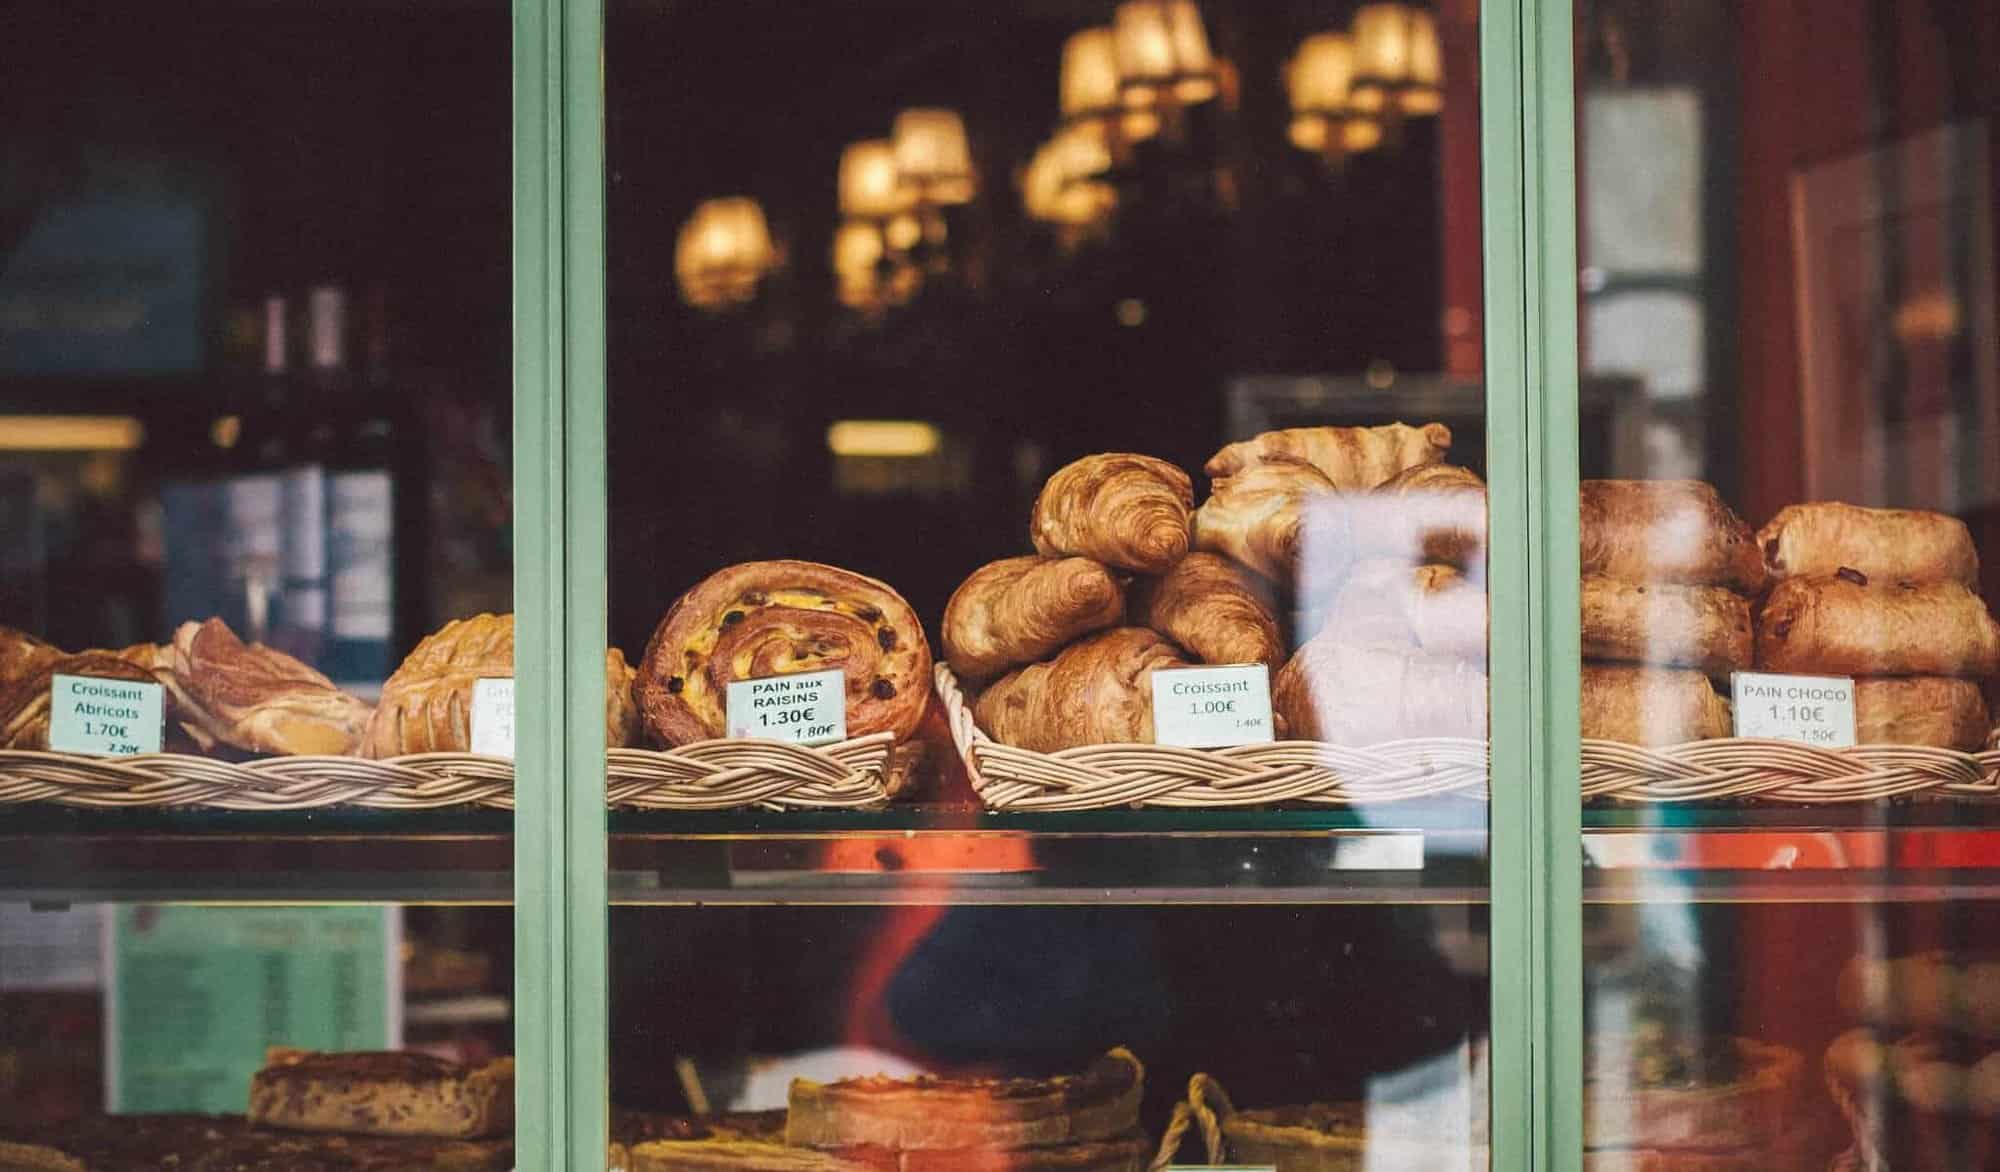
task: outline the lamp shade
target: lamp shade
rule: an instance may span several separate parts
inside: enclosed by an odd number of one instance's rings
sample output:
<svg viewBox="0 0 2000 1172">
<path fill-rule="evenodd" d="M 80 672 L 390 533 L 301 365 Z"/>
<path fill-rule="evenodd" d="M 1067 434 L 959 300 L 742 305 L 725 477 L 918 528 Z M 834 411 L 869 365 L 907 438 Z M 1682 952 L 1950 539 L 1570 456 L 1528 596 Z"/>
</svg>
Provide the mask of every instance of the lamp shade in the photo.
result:
<svg viewBox="0 0 2000 1172">
<path fill-rule="evenodd" d="M 1082 30 L 1072 35 L 1065 43 L 1061 60 L 1059 89 L 1061 114 L 1067 119 L 1099 115 L 1115 109 L 1119 104 L 1119 73 L 1115 34 L 1109 26 Z"/>
<path fill-rule="evenodd" d="M 903 183 L 913 187 L 931 202 L 943 204 L 965 203 L 973 197 L 976 187 L 969 143 L 963 120 L 956 111 L 939 108 L 911 108 L 896 115 L 892 140 L 895 164 Z"/>
<path fill-rule="evenodd" d="M 1291 107 L 1295 114 L 1318 113 L 1342 113 L 1349 109 L 1355 67 L 1353 42 L 1347 35 L 1336 33 L 1322 33 L 1307 37 L 1300 44 L 1286 71 L 1286 82 Z"/>
<path fill-rule="evenodd" d="M 914 203 L 913 193 L 901 183 L 896 154 L 890 139 L 853 142 L 843 152 L 839 166 L 838 183 L 839 209 L 843 216 L 873 219 L 886 219 L 908 210 Z"/>
<path fill-rule="evenodd" d="M 831 262 L 836 275 L 843 280 L 854 278 L 873 278 L 877 265 L 884 257 L 883 235 L 880 229 L 870 222 L 849 220 L 843 222 L 835 232 L 831 249 Z"/>
<path fill-rule="evenodd" d="M 1207 100 L 1217 93 L 1215 64 L 1199 10 L 1193 0 L 1127 0 L 1115 10 L 1113 27 L 1117 65 L 1126 106 L 1148 107 L 1170 93 L 1176 100 L 1190 104 Z"/>
<path fill-rule="evenodd" d="M 1193 0 L 1170 0 L 1167 4 L 1170 33 L 1174 49 L 1176 73 L 1174 84 L 1176 97 L 1185 104 L 1196 104 L 1213 98 L 1218 91 L 1217 71 L 1199 8 Z"/>
<path fill-rule="evenodd" d="M 675 270 L 685 300 L 702 308 L 714 308 L 745 301 L 754 295 L 757 282 L 776 262 L 776 252 L 761 205 L 749 197 L 728 197 L 701 202 L 681 228 L 676 243 Z"/>
<path fill-rule="evenodd" d="M 1365 111 L 1382 111 L 1393 105 L 1402 112 L 1413 114 L 1435 113 L 1441 106 L 1441 51 L 1434 17 L 1426 10 L 1398 3 L 1375 3 L 1362 6 L 1355 13 L 1352 29 L 1355 58 L 1354 105 Z"/>
<path fill-rule="evenodd" d="M 1439 113 L 1443 104 L 1443 82 L 1442 51 L 1435 18 L 1430 11 L 1415 8 L 1411 13 L 1410 70 L 1408 78 L 1400 94 L 1400 106 L 1407 115 L 1429 115 Z"/>
</svg>

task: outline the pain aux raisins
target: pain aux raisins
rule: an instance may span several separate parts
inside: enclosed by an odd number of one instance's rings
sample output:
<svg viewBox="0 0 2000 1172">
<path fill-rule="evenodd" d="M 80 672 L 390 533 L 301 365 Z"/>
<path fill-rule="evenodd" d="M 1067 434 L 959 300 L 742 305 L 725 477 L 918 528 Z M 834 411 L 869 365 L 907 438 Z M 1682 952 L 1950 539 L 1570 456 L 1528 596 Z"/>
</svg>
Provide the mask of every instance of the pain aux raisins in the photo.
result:
<svg viewBox="0 0 2000 1172">
<path fill-rule="evenodd" d="M 882 618 L 882 612 L 877 608 L 871 605 L 863 605 L 856 609 L 856 616 L 865 622 L 872 623 Z"/>
<path fill-rule="evenodd" d="M 743 612 L 739 610 L 731 610 L 723 615 L 722 620 L 722 626 L 726 628 L 735 624 L 743 620 L 744 616 Z"/>
<path fill-rule="evenodd" d="M 684 679 L 679 676 L 674 676 L 669 678 L 666 685 L 668 690 L 671 694 L 679 694 L 683 689 L 685 685 Z"/>
<path fill-rule="evenodd" d="M 897 689 L 891 681 L 878 677 L 871 686 L 870 691 L 875 698 L 882 700 L 888 700 L 894 698 L 897 694 Z"/>
<path fill-rule="evenodd" d="M 898 643 L 897 633 L 892 629 L 884 627 L 877 630 L 877 642 L 883 650 L 894 650 Z"/>
</svg>

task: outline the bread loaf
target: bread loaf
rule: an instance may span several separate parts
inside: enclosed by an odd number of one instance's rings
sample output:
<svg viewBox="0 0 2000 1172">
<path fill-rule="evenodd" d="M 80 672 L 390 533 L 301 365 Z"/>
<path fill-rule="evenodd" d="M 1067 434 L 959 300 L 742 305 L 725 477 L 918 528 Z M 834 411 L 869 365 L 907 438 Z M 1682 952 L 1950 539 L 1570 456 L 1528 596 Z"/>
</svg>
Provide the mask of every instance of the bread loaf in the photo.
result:
<svg viewBox="0 0 2000 1172">
<path fill-rule="evenodd" d="M 1189 530 L 1193 500 L 1191 480 L 1179 467 L 1152 457 L 1126 453 L 1109 453 L 1084 457 L 1057 471 L 1045 484 L 1033 507 L 1029 534 L 1034 548 L 1045 556 L 1080 556 L 1134 572 L 1161 573 L 1185 555 L 1190 546 Z"/>
<path fill-rule="evenodd" d="M 1176 647 L 1148 628 L 1121 627 L 1092 635 L 1068 647 L 1046 663 L 1033 664 L 1002 677 L 981 693 L 974 706 L 975 719 L 988 734 L 1004 744 L 1045 752 L 1099 743 L 1150 743 L 1153 739 L 1151 675 L 1157 668 L 1189 666 Z"/>
<path fill-rule="evenodd" d="M 1264 432 L 1248 440 L 1226 445 L 1207 461 L 1204 471 L 1212 478 L 1233 476 L 1258 463 L 1288 459 L 1302 460 L 1318 468 L 1339 489 L 1349 492 L 1373 488 L 1408 468 L 1441 460 L 1452 442 L 1449 428 L 1437 422 L 1416 427 L 1394 423 L 1373 427 L 1307 427 Z"/>
<path fill-rule="evenodd" d="M 960 585 L 946 604 L 942 625 L 943 650 L 954 672 L 967 681 L 986 680 L 1018 665 L 1043 659 L 1082 635 L 1120 623 L 1125 613 L 1125 585 L 1100 563 L 1081 557 L 1049 558 L 1031 555 L 1000 560 L 979 568 Z"/>
<path fill-rule="evenodd" d="M 1763 560 L 1747 524 L 1726 505 L 1712 486 L 1693 480 L 1584 480 L 1580 494 L 1581 571 L 1639 584 L 1663 583 L 1721 586 L 1749 595 L 1760 593 L 1766 580 Z"/>
<path fill-rule="evenodd" d="M 1236 664 L 1260 662 L 1276 668 L 1284 659 L 1282 641 L 1268 584 L 1230 559 L 1203 551 L 1190 554 L 1160 578 L 1142 580 L 1133 588 L 1132 621 L 1161 632 L 1206 664 Z"/>
<path fill-rule="evenodd" d="M 1841 675 L 1918 675 L 1984 677 L 2000 673 L 2000 629 L 1979 597 L 1958 582 L 1876 582 L 1849 568 L 1832 576 L 1784 579 L 1771 591 L 1758 617 L 1756 657 L 1759 666 L 1773 671 Z"/>
<path fill-rule="evenodd" d="M 1715 691 L 1706 675 L 1699 670 L 1585 663 L 1581 670 L 1581 737 L 1653 746 L 1729 737 L 1733 731 L 1729 702 Z"/>
<path fill-rule="evenodd" d="M 1731 671 L 1750 667 L 1755 649 L 1749 600 L 1723 587 L 1677 585 L 1669 583 L 1638 584 L 1600 575 L 1586 575 L 1581 583 L 1581 632 L 1583 657 L 1592 660 L 1698 668 L 1715 677 L 1726 677 Z"/>
<path fill-rule="evenodd" d="M 1873 580 L 1955 581 L 1972 588 L 1977 585 L 1978 557 L 1969 531 L 1963 522 L 1944 514 L 1929 511 L 1871 508 L 1838 502 L 1813 502 L 1785 507 L 1757 533 L 1757 542 L 1772 579 L 1833 575 L 1848 567 Z"/>
</svg>

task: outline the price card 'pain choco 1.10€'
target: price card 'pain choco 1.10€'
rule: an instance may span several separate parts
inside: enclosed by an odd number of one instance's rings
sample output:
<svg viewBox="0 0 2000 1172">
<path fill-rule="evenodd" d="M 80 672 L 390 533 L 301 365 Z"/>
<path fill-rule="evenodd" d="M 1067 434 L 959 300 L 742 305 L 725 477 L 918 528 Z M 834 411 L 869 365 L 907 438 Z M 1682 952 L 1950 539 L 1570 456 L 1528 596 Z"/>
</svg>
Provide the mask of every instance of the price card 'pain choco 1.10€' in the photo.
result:
<svg viewBox="0 0 2000 1172">
<path fill-rule="evenodd" d="M 1855 682 L 1851 678 L 1747 672 L 1734 672 L 1731 677 L 1734 730 L 1737 737 L 1787 740 L 1822 748 L 1847 748 L 1856 744 Z"/>
<path fill-rule="evenodd" d="M 845 671 L 840 668 L 729 682 L 726 694 L 727 726 L 731 738 L 761 738 L 808 745 L 833 744 L 846 739 Z"/>
</svg>

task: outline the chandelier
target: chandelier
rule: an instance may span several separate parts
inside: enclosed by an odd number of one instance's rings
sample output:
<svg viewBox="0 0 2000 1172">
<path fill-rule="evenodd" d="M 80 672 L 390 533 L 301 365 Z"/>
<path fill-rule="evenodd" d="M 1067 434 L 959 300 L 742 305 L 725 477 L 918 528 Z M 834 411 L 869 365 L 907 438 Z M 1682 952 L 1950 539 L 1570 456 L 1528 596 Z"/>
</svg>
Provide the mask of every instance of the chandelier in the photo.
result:
<svg viewBox="0 0 2000 1172">
<path fill-rule="evenodd" d="M 779 254 L 774 246 L 762 207 L 754 198 L 738 196 L 702 201 L 683 224 L 676 239 L 675 274 L 683 298 L 689 305 L 708 311 L 720 311 L 745 304 L 754 299 L 760 280 L 778 264 Z"/>
</svg>

